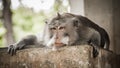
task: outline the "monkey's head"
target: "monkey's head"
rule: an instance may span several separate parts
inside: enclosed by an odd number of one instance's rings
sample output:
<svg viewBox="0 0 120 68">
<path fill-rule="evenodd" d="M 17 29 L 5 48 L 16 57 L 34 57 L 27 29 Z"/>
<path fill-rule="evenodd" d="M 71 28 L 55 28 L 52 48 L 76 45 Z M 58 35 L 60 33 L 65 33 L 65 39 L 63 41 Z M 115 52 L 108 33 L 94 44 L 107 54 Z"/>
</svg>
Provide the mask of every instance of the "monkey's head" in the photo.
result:
<svg viewBox="0 0 120 68">
<path fill-rule="evenodd" d="M 79 28 L 81 25 L 79 22 L 81 21 L 76 17 L 73 15 L 65 13 L 67 14 L 64 14 L 60 15 L 58 12 L 58 15 L 50 20 L 49 22 L 46 22 L 47 28 L 48 29 L 46 29 L 48 34 L 45 35 L 50 37 L 46 37 L 48 38 L 48 41 L 46 43 L 47 46 L 51 46 L 60 47 L 66 45 L 71 45 L 75 43 L 77 42 L 75 41 L 77 41 L 79 37 L 78 32 L 77 32 Z"/>
</svg>

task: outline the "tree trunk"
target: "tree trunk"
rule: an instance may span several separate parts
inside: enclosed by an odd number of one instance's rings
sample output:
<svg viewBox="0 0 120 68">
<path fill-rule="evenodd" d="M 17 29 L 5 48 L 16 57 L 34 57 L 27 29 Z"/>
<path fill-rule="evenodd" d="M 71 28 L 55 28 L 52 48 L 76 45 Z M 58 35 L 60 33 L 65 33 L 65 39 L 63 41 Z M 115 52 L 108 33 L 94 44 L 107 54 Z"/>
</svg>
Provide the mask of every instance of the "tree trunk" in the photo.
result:
<svg viewBox="0 0 120 68">
<path fill-rule="evenodd" d="M 14 43 L 13 29 L 11 28 L 13 27 L 12 22 L 12 13 L 10 8 L 11 2 L 11 0 L 2 0 L 3 4 L 3 22 L 5 29 L 6 27 L 6 32 L 5 36 L 6 44 L 7 46 Z"/>
</svg>

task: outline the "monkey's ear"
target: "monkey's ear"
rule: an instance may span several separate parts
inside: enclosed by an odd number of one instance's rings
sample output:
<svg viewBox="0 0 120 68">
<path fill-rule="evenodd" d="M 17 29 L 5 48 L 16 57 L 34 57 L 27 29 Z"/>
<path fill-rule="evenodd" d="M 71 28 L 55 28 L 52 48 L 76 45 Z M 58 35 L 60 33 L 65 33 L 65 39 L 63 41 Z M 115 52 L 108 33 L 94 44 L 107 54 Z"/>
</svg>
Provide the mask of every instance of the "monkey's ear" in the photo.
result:
<svg viewBox="0 0 120 68">
<path fill-rule="evenodd" d="M 49 22 L 45 21 L 46 24 L 49 24 L 47 23 Z"/>
<path fill-rule="evenodd" d="M 78 27 L 80 26 L 79 20 L 74 18 L 73 21 L 73 26 Z"/>
<path fill-rule="evenodd" d="M 45 24 L 48 24 L 48 19 L 43 20 L 45 21 Z"/>
<path fill-rule="evenodd" d="M 77 20 L 76 19 L 73 23 L 74 26 L 77 27 L 79 26 L 79 24 Z"/>
<path fill-rule="evenodd" d="M 61 18 L 61 16 L 59 12 L 57 12 L 57 17 L 60 18 Z"/>
</svg>

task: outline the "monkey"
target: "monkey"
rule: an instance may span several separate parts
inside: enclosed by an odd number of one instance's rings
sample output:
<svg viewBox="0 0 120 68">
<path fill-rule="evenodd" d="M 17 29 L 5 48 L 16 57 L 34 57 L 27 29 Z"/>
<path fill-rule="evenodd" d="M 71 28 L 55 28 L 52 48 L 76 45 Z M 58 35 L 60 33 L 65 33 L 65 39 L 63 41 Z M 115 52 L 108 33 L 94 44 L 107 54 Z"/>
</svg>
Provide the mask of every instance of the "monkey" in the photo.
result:
<svg viewBox="0 0 120 68">
<path fill-rule="evenodd" d="M 79 15 L 79 17 L 78 15 L 79 19 L 83 22 L 82 23 L 89 27 L 93 28 L 100 33 L 101 37 L 101 47 L 107 49 L 105 50 L 109 50 L 110 41 L 108 33 L 104 30 L 106 29 L 104 29 L 93 22 L 87 18 Z M 88 22 L 89 22 L 89 23 L 88 24 Z M 105 45 L 106 45 L 106 46 L 105 47 Z"/>
<path fill-rule="evenodd" d="M 106 46 L 107 48 L 105 49 L 109 49 L 109 37 L 107 33 L 104 29 L 93 22 L 87 18 L 80 15 L 70 14 L 72 13 L 67 13 L 59 14 L 58 12 L 57 16 L 54 17 L 48 21 L 45 22 L 45 25 L 42 38 L 41 37 L 41 41 L 38 36 L 32 35 L 28 35 L 30 36 L 25 37 L 16 43 L 9 46 L 8 49 L 8 53 L 12 55 L 14 55 L 18 49 L 19 50 L 20 50 L 27 47 L 30 47 L 30 45 L 36 45 L 34 46 L 38 45 L 38 47 L 47 47 L 52 49 L 55 50 L 58 48 L 68 45 L 68 46 L 77 45 L 82 45 L 87 44 L 93 46 L 94 50 L 93 55 L 95 58 L 98 54 L 98 51 L 96 47 L 99 47 L 104 48 L 106 42 Z"/>
<path fill-rule="evenodd" d="M 106 29 L 104 29 L 98 25 L 96 24 L 86 17 L 79 15 L 72 14 L 68 13 L 64 14 L 67 15 L 69 15 L 79 18 L 79 19 L 81 22 L 83 24 L 88 27 L 92 28 L 99 32 L 101 36 L 101 42 L 100 40 L 101 44 L 100 43 L 101 47 L 107 49 L 105 50 L 109 50 L 110 40 L 108 34 L 105 30 Z M 106 47 L 105 45 L 106 43 Z"/>
</svg>

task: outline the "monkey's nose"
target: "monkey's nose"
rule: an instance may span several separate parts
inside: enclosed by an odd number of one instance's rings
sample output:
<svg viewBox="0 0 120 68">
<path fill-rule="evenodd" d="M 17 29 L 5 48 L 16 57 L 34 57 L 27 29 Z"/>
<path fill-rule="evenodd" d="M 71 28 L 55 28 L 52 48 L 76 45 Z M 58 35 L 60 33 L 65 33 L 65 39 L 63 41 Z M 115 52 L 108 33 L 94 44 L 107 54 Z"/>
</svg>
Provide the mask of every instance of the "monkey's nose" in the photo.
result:
<svg viewBox="0 0 120 68">
<path fill-rule="evenodd" d="M 54 39 L 58 39 L 59 37 L 58 36 Z"/>
</svg>

